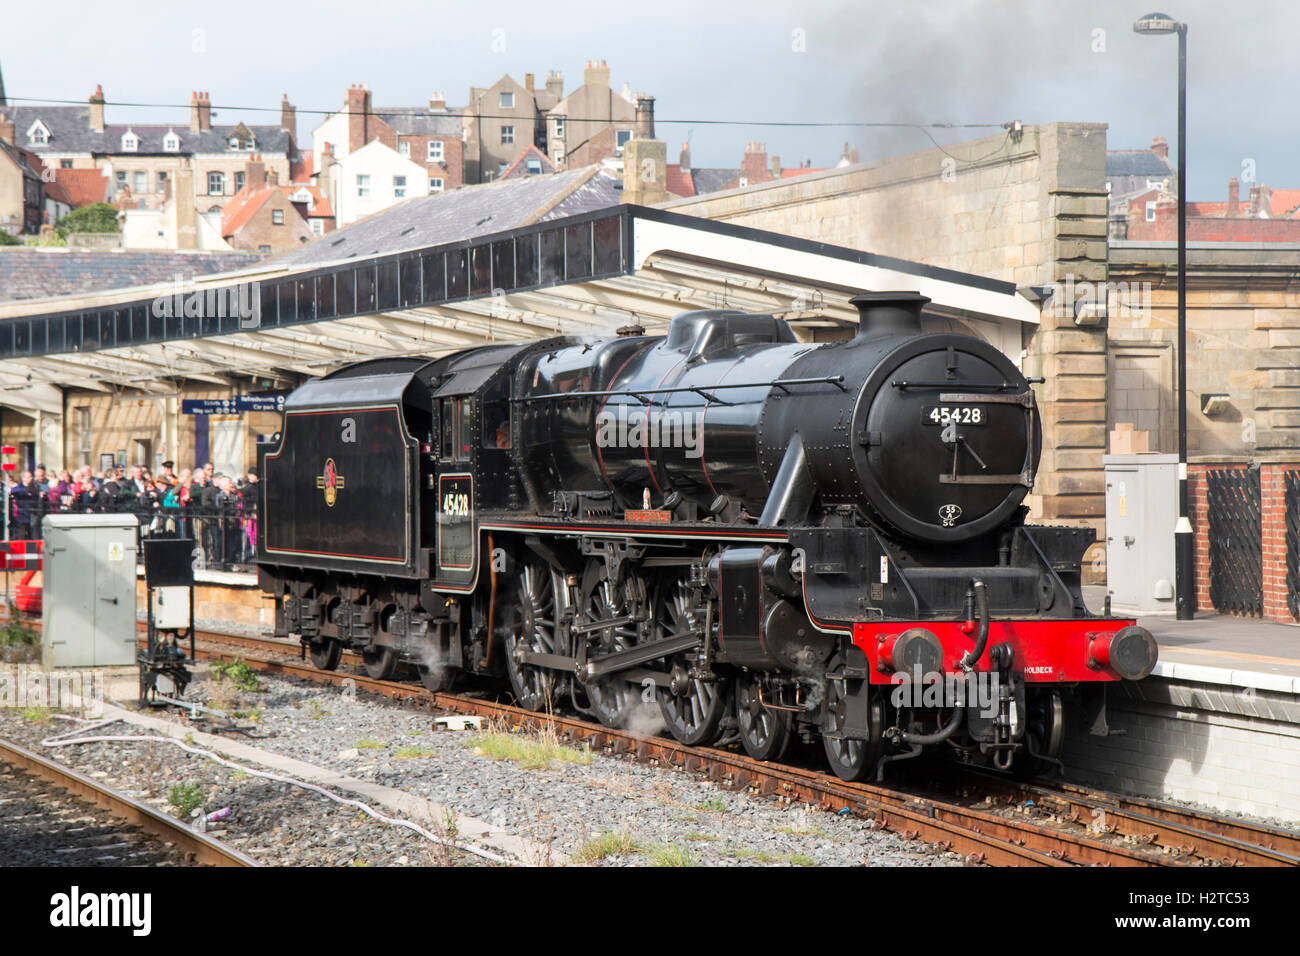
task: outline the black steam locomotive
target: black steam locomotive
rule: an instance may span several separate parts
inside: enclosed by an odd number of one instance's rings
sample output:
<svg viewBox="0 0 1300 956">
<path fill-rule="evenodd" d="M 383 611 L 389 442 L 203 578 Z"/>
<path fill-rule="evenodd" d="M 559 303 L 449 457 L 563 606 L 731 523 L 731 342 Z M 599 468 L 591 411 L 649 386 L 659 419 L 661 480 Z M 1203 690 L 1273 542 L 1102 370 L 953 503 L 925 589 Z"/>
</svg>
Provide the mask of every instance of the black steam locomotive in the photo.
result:
<svg viewBox="0 0 1300 956">
<path fill-rule="evenodd" d="M 999 350 L 972 336 L 922 333 L 919 316 L 928 299 L 916 293 L 867 293 L 854 298 L 861 324 L 852 340 L 820 346 L 799 342 L 783 319 L 728 310 L 691 311 L 673 318 L 665 337 L 630 333 L 595 341 L 568 338 L 472 348 L 439 359 L 397 358 L 359 363 L 307 382 L 288 397 L 279 441 L 263 448 L 258 556 L 260 584 L 276 599 L 276 633 L 300 636 L 317 667 L 335 668 L 343 646 L 361 651 L 370 674 L 383 678 L 409 662 L 431 689 L 447 689 L 458 676 L 506 676 L 518 704 L 535 710 L 560 699 L 608 724 L 645 727 L 648 709 L 679 740 L 696 746 L 737 739 L 757 759 L 778 759 L 794 734 L 821 739 L 834 773 L 852 780 L 940 743 L 968 761 L 1019 770 L 1058 759 L 1067 697 L 1079 697 L 1093 712 L 1105 682 L 1146 677 L 1156 662 L 1155 641 L 1132 621 L 1090 615 L 1081 597 L 1080 563 L 1091 529 L 1026 526 L 1023 499 L 1032 486 L 1043 442 L 1032 385 Z"/>
</svg>

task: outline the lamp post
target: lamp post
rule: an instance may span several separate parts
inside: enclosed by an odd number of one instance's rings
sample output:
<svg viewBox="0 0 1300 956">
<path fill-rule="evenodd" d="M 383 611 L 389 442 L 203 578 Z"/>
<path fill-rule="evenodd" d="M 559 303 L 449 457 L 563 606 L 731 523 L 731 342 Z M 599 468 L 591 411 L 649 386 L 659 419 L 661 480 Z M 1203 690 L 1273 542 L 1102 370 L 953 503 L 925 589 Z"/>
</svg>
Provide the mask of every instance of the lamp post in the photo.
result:
<svg viewBox="0 0 1300 956">
<path fill-rule="evenodd" d="M 1179 41 L 1177 196 L 1178 214 L 1178 238 L 1177 361 L 1176 376 L 1178 431 L 1178 481 L 1179 515 L 1175 531 L 1176 618 L 1180 620 L 1193 619 L 1196 609 L 1193 554 L 1194 536 L 1188 513 L 1187 472 L 1186 287 L 1186 56 L 1187 24 L 1178 22 L 1166 14 L 1153 12 L 1136 21 L 1133 26 L 1134 32 L 1143 35 L 1164 35 L 1176 33 Z"/>
</svg>

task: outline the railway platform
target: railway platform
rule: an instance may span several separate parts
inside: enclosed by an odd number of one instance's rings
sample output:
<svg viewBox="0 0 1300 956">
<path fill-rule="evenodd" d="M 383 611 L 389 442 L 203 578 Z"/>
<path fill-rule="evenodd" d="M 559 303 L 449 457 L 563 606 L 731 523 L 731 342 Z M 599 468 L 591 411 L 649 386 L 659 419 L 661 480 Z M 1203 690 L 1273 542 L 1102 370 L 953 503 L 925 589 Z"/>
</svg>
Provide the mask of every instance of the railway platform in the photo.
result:
<svg viewBox="0 0 1300 956">
<path fill-rule="evenodd" d="M 1183 800 L 1221 810 L 1272 818 L 1292 824 L 1300 823 L 1300 626 L 1202 612 L 1188 622 L 1161 615 L 1138 618 L 1159 642 L 1160 660 L 1150 679 L 1114 685 L 1108 696 L 1108 736 L 1099 736 L 1075 725 L 1067 729 L 1063 758 L 1072 779 L 1153 797 Z"/>
</svg>

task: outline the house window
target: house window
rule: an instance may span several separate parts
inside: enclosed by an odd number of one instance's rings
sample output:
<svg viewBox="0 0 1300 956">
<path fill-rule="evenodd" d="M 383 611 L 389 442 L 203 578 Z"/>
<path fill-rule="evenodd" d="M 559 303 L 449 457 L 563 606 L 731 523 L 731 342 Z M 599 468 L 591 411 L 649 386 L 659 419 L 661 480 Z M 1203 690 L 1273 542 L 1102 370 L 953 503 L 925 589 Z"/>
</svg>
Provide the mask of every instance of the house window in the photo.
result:
<svg viewBox="0 0 1300 956">
<path fill-rule="evenodd" d="M 134 152 L 138 150 L 139 141 L 133 132 L 129 131 L 123 135 L 121 142 L 121 147 L 124 152 Z"/>
<path fill-rule="evenodd" d="M 272 250 L 271 246 L 266 244 L 262 244 L 264 245 L 259 245 L 258 249 L 259 253 L 270 253 Z"/>
<path fill-rule="evenodd" d="M 554 136 L 558 139 L 563 139 L 565 134 L 565 120 L 561 116 L 554 119 Z"/>
<path fill-rule="evenodd" d="M 498 169 L 496 174 L 499 178 L 505 172 L 508 167 L 508 163 L 502 160 L 499 164 Z"/>
<path fill-rule="evenodd" d="M 430 140 L 428 143 L 427 161 L 431 163 L 442 163 L 444 160 L 444 143 L 440 140 Z"/>
<path fill-rule="evenodd" d="M 29 142 L 34 145 L 43 145 L 47 143 L 48 139 L 46 129 L 38 123 L 31 131 Z"/>
<path fill-rule="evenodd" d="M 179 138 L 174 132 L 169 132 L 164 139 L 164 150 L 170 152 L 175 152 L 179 151 Z"/>
<path fill-rule="evenodd" d="M 369 196 L 370 178 L 369 174 L 358 174 L 356 177 L 357 198 L 365 198 Z"/>
<path fill-rule="evenodd" d="M 245 172 L 236 172 L 234 175 L 234 187 L 236 192 L 242 190 L 245 184 Z"/>
<path fill-rule="evenodd" d="M 430 178 L 429 183 L 431 192 L 439 192 L 443 191 L 444 185 L 444 180 L 441 178 Z"/>
<path fill-rule="evenodd" d="M 284 211 L 281 209 L 274 209 L 272 212 L 272 225 L 284 225 Z"/>
<path fill-rule="evenodd" d="M 499 98 L 499 106 L 503 109 L 514 109 L 514 92 L 501 92 Z"/>
<path fill-rule="evenodd" d="M 208 185 L 208 194 L 213 195 L 220 195 L 224 193 L 224 174 L 220 172 L 209 172 L 207 177 Z"/>
<path fill-rule="evenodd" d="M 512 125 L 501 127 L 501 144 L 514 144 L 514 126 Z"/>
<path fill-rule="evenodd" d="M 631 131 L 629 130 L 621 129 L 616 131 L 616 148 L 622 149 L 625 144 L 631 137 Z"/>
<path fill-rule="evenodd" d="M 393 192 L 394 198 L 405 198 L 406 194 L 406 176 L 397 176 L 396 174 L 393 178 Z"/>
<path fill-rule="evenodd" d="M 147 174 L 143 171 L 135 171 L 133 179 L 133 193 L 140 194 L 147 192 Z"/>
<path fill-rule="evenodd" d="M 168 175 L 166 171 L 160 171 L 157 175 L 157 188 L 158 192 L 163 192 L 166 186 Z"/>
<path fill-rule="evenodd" d="M 127 175 L 125 171 L 117 171 L 115 174 L 116 187 L 119 191 L 127 188 Z"/>
<path fill-rule="evenodd" d="M 399 143 L 399 152 L 401 156 L 409 158 L 410 154 L 410 140 L 404 140 Z"/>
<path fill-rule="evenodd" d="M 70 159 L 64 159 L 60 161 L 60 168 L 67 169 L 73 169 L 73 161 Z"/>
<path fill-rule="evenodd" d="M 310 223 L 312 234 L 316 236 L 323 236 L 323 221 L 319 218 L 313 218 Z"/>
<path fill-rule="evenodd" d="M 1148 201 L 1145 205 L 1145 220 L 1148 222 L 1154 222 L 1156 217 L 1155 213 L 1156 205 L 1156 201 Z"/>
<path fill-rule="evenodd" d="M 531 158 L 526 161 L 527 174 L 531 175 L 540 174 L 542 171 L 541 163 L 539 159 Z"/>
</svg>

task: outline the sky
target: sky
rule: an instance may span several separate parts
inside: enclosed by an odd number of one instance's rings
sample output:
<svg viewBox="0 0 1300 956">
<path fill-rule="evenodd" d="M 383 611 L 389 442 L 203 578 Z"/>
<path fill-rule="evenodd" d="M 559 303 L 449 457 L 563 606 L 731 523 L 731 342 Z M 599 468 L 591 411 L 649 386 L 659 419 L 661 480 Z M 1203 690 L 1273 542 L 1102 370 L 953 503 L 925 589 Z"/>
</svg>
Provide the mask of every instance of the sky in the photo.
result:
<svg viewBox="0 0 1300 956">
<path fill-rule="evenodd" d="M 64 1 L 56 23 L 39 4 L 0 0 L 0 68 L 11 103 L 20 97 L 85 101 L 97 83 L 104 86 L 108 121 L 187 122 L 190 91 L 209 90 L 218 122 L 277 123 L 281 93 L 298 107 L 300 142 L 324 118 L 309 111 L 338 109 L 350 83 L 368 84 L 378 107 L 427 103 L 431 90 L 445 90 L 450 105 L 465 105 L 470 85 L 488 86 L 501 76 L 563 71 L 566 93 L 579 86 L 585 61 L 603 58 L 611 68 L 612 86 L 655 95 L 656 130 L 674 160 L 682 140 L 691 141 L 692 165 L 738 167 L 746 142 L 761 140 L 785 165 L 833 165 L 846 142 L 857 144 L 862 160 L 905 153 L 991 134 L 1009 120 L 1106 122 L 1109 148 L 1144 148 L 1159 134 L 1176 150 L 1177 38 L 1135 36 L 1131 23 L 1152 7 L 1114 0 L 972 0 L 724 2 L 665 0 L 643 3 L 488 0 L 462 4 L 407 0 L 201 3 L 123 0 L 111 4 Z M 1195 200 L 1223 199 L 1231 176 L 1279 187 L 1300 187 L 1300 124 L 1292 122 L 1300 72 L 1293 41 L 1300 29 L 1300 4 L 1259 0 L 1231 5 L 1211 0 L 1161 0 L 1164 11 L 1188 24 L 1188 196 Z M 974 124 L 969 128 L 933 130 L 844 124 Z M 113 101 L 174 104 L 172 109 L 115 106 Z M 826 123 L 816 127 L 762 125 L 783 122 Z"/>
</svg>

